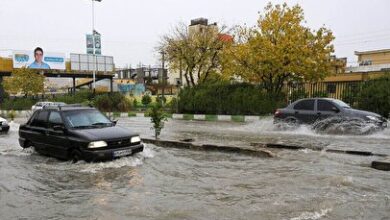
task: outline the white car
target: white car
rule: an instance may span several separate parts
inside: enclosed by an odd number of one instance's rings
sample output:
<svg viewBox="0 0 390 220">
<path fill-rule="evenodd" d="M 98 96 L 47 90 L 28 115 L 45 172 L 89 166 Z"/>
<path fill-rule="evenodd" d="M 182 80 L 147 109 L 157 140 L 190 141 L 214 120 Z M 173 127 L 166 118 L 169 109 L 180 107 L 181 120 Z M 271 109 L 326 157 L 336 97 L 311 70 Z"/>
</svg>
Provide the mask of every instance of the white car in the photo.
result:
<svg viewBox="0 0 390 220">
<path fill-rule="evenodd" d="M 31 107 L 31 109 L 33 112 L 40 109 L 43 109 L 44 106 L 62 106 L 66 105 L 66 103 L 60 102 L 37 102 L 36 104 Z"/>
<path fill-rule="evenodd" d="M 0 132 L 6 132 L 4 133 L 8 132 L 10 127 L 6 119 L 5 119 L 1 117 L 0 118 Z"/>
</svg>

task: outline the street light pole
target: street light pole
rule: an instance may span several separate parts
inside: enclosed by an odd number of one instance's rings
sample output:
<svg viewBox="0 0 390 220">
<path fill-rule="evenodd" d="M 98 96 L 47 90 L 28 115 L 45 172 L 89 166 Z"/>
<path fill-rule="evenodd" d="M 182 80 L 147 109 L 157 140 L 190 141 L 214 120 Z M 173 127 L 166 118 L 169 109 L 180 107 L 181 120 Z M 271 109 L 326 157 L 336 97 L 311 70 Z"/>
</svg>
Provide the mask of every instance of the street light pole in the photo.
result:
<svg viewBox="0 0 390 220">
<path fill-rule="evenodd" d="M 96 80 L 97 62 L 95 52 L 95 20 L 94 3 L 96 1 L 100 2 L 103 0 L 92 0 L 92 35 L 93 49 L 92 53 L 94 65 L 93 72 L 93 92 L 95 93 L 96 84 Z"/>
<path fill-rule="evenodd" d="M 161 51 L 162 59 L 162 99 L 166 98 L 164 97 L 165 95 L 165 90 L 164 92 L 165 88 L 165 51 L 163 50 Z"/>
<path fill-rule="evenodd" d="M 95 51 L 95 37 L 94 33 L 95 29 L 95 21 L 94 8 L 94 4 L 95 0 L 92 0 L 92 35 L 93 49 L 92 53 L 94 65 L 93 66 L 93 93 L 95 93 L 95 89 L 96 85 L 95 86 L 96 80 L 95 81 L 96 75 L 96 68 Z"/>
</svg>

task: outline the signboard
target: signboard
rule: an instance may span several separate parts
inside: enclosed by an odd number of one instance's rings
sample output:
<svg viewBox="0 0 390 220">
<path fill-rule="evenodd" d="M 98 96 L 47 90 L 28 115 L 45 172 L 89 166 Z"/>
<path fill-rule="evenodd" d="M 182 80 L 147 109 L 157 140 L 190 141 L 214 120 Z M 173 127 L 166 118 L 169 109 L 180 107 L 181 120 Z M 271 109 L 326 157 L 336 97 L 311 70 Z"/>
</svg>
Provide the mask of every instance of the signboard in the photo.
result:
<svg viewBox="0 0 390 220">
<path fill-rule="evenodd" d="M 95 54 L 100 55 L 101 53 L 101 36 L 99 32 L 94 31 L 94 34 L 87 34 L 86 36 L 86 40 L 87 54 Z"/>
<path fill-rule="evenodd" d="M 113 72 L 114 70 L 114 64 L 113 57 L 111 56 L 94 55 L 90 54 L 70 54 L 71 68 L 71 70 L 80 71 L 88 71 L 93 72 L 91 71 L 108 72 Z"/>
<path fill-rule="evenodd" d="M 37 69 L 48 69 L 65 70 L 65 54 L 63 53 L 44 52 L 43 50 L 39 48 L 40 49 L 36 48 L 34 54 L 34 51 L 27 51 L 23 50 L 13 51 L 13 68 L 21 68 L 23 67 Z"/>
</svg>

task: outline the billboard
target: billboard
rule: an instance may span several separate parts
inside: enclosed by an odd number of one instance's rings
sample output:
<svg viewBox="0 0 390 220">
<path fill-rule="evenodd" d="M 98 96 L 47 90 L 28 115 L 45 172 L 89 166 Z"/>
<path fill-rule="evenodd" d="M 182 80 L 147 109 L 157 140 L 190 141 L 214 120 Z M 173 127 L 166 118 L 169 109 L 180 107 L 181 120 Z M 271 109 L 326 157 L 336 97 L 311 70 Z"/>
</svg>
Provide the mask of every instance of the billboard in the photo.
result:
<svg viewBox="0 0 390 220">
<path fill-rule="evenodd" d="M 13 51 L 13 68 L 21 68 L 23 67 L 35 69 L 50 69 L 65 70 L 65 54 L 63 53 L 44 52 L 41 48 L 36 48 L 34 51 L 18 50 Z"/>
<path fill-rule="evenodd" d="M 87 54 L 94 54 L 101 55 L 101 34 L 96 31 L 94 31 L 94 34 L 87 34 L 86 36 L 86 40 Z"/>
<path fill-rule="evenodd" d="M 113 72 L 114 70 L 114 64 L 113 57 L 111 56 L 94 55 L 90 54 L 75 54 L 71 53 L 70 56 L 71 66 L 71 70 L 80 71 L 87 71 L 91 72 L 95 70 L 95 71 L 104 72 Z"/>
</svg>

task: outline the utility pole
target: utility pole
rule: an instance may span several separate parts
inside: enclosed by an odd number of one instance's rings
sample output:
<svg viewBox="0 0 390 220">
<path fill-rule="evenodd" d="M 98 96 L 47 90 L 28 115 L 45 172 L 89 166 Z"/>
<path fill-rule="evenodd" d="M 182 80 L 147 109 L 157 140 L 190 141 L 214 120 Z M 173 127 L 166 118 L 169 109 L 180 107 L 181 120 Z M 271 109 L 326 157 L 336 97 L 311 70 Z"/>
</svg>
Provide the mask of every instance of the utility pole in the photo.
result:
<svg viewBox="0 0 390 220">
<path fill-rule="evenodd" d="M 94 63 L 93 74 L 93 93 L 95 93 L 96 85 L 96 76 L 97 66 L 97 62 L 95 54 L 95 20 L 94 3 L 96 1 L 100 2 L 103 0 L 92 0 L 92 32 L 93 46 L 93 50 L 92 54 Z"/>
<path fill-rule="evenodd" d="M 164 88 L 165 90 L 165 53 L 162 49 L 161 53 L 162 55 L 162 99 L 166 98 L 163 96 L 165 96 L 164 92 L 165 94 Z"/>
</svg>

